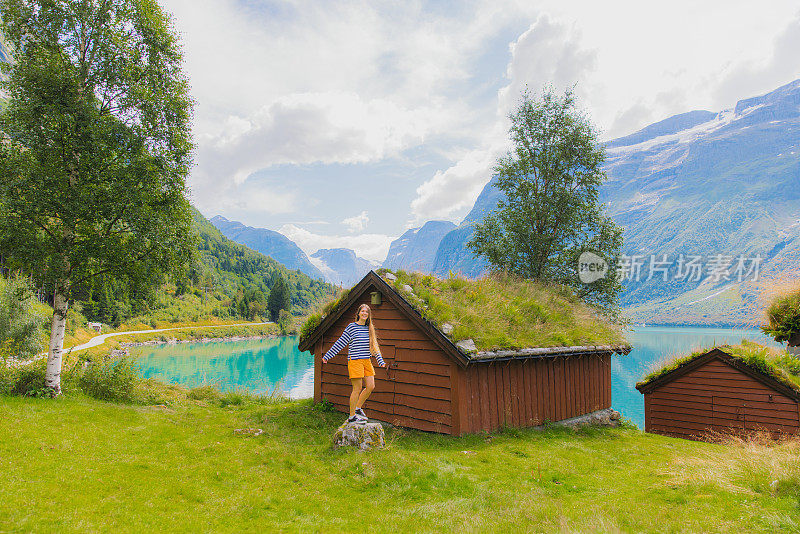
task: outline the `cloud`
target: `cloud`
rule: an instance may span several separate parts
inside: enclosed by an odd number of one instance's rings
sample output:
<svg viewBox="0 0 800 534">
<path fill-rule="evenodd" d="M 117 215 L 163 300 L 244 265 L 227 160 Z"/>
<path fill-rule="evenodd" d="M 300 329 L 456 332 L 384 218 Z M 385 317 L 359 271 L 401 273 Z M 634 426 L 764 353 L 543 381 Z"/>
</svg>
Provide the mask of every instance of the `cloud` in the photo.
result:
<svg viewBox="0 0 800 534">
<path fill-rule="evenodd" d="M 415 217 L 413 225 L 418 225 L 427 220 L 434 219 L 451 219 L 456 212 L 472 206 L 484 185 L 489 181 L 495 158 L 491 150 L 476 150 L 470 152 L 451 167 L 443 171 L 438 171 L 432 178 L 421 185 L 416 189 L 417 197 L 411 202 L 411 208 Z"/>
<path fill-rule="evenodd" d="M 255 216 L 266 214 L 273 215 L 283 215 L 295 213 L 301 205 L 308 207 L 313 204 L 313 200 L 305 198 L 300 202 L 301 195 L 295 190 L 285 186 L 265 185 L 253 180 L 249 180 L 239 184 L 231 183 L 223 184 L 210 179 L 204 183 L 195 183 L 192 189 L 192 201 L 203 213 L 222 214 L 237 220 L 250 220 Z"/>
<path fill-rule="evenodd" d="M 747 97 L 765 93 L 794 80 L 800 75 L 800 12 L 797 14 L 773 42 L 770 53 L 766 58 L 754 59 L 726 66 L 724 71 L 713 92 L 713 96 L 718 107 L 730 106 L 735 102 Z"/>
<path fill-rule="evenodd" d="M 508 65 L 506 75 L 510 83 L 498 92 L 499 110 L 502 114 L 507 114 L 515 108 L 520 94 L 527 87 L 536 92 L 546 85 L 552 85 L 557 91 L 561 92 L 576 85 L 576 96 L 585 103 L 591 94 L 586 83 L 590 75 L 597 67 L 597 51 L 584 48 L 581 42 L 581 35 L 579 31 L 555 20 L 546 15 L 541 15 L 517 40 L 510 45 L 511 59 Z"/>
<path fill-rule="evenodd" d="M 411 203 L 414 225 L 433 218 L 453 219 L 454 215 L 473 205 L 481 190 L 491 177 L 492 168 L 498 156 L 504 152 L 508 145 L 508 123 L 506 117 L 516 106 L 521 92 L 527 87 L 536 92 L 549 83 L 558 91 L 571 87 L 578 81 L 577 95 L 588 95 L 587 89 L 581 83 L 596 67 L 596 52 L 584 49 L 578 31 L 542 15 L 508 47 L 512 56 L 506 70 L 507 84 L 497 92 L 497 109 L 494 122 L 486 126 L 484 135 L 475 149 L 464 152 L 463 156 L 446 170 L 436 172 L 433 177 L 417 188 L 417 196 Z"/>
<path fill-rule="evenodd" d="M 454 84 L 466 84 L 472 74 L 469 68 L 472 57 L 480 52 L 486 36 L 499 32 L 510 15 L 497 5 L 479 3 L 469 9 L 430 13 L 427 6 L 414 2 L 397 5 L 360 2 L 317 3 L 302 0 L 277 4 L 231 0 L 205 0 L 200 7 L 194 0 L 160 0 L 173 15 L 186 49 L 186 65 L 197 104 L 194 124 L 197 142 L 196 165 L 189 184 L 198 203 L 213 204 L 234 184 L 241 184 L 254 172 L 277 165 L 354 164 L 397 158 L 403 151 L 423 144 L 429 136 L 456 131 L 469 111 L 460 98 L 452 98 Z"/>
<path fill-rule="evenodd" d="M 408 110 L 384 99 L 364 100 L 356 93 L 308 93 L 287 95 L 262 108 L 251 117 L 229 117 L 215 135 L 207 134 L 198 140 L 197 166 L 190 182 L 197 198 L 217 202 L 229 196 L 240 196 L 245 192 L 237 188 L 258 170 L 282 164 L 298 165 L 316 163 L 330 164 L 337 163 L 351 164 L 382 160 L 397 155 L 406 148 L 422 143 L 429 128 L 431 117 L 437 115 L 437 110 L 425 109 Z M 270 190 L 261 195 L 262 201 L 272 197 L 276 202 L 265 202 L 265 210 L 273 213 L 291 211 L 295 204 L 285 204 L 280 194 Z"/>
<path fill-rule="evenodd" d="M 398 236 L 392 236 L 381 234 L 363 234 L 343 236 L 322 235 L 314 233 L 292 224 L 285 224 L 278 231 L 296 243 L 309 256 L 320 249 L 339 248 L 349 248 L 355 251 L 356 255 L 363 258 L 379 262 L 383 262 L 387 256 L 390 244 Z"/>
<path fill-rule="evenodd" d="M 362 231 L 366 228 L 367 223 L 369 222 L 369 218 L 366 211 L 362 211 L 359 215 L 343 219 L 342 222 L 344 224 L 348 227 L 348 231 L 352 233 Z"/>
</svg>

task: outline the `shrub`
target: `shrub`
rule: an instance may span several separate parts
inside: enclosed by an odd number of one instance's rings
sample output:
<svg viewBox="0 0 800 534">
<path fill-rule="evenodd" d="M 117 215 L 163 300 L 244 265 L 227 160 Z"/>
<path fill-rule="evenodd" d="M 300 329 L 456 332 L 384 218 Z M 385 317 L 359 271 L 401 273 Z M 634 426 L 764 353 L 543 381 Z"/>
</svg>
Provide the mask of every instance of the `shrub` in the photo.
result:
<svg viewBox="0 0 800 534">
<path fill-rule="evenodd" d="M 19 277 L 12 277 L 4 280 L 0 277 L 0 359 L 9 357 L 23 359 L 32 357 L 43 348 L 41 326 L 45 318 L 36 312 L 36 301 L 31 288 L 26 279 Z"/>
<path fill-rule="evenodd" d="M 191 389 L 187 395 L 188 398 L 194 400 L 216 401 L 220 399 L 220 393 L 218 389 L 212 385 L 204 385 Z"/>
<path fill-rule="evenodd" d="M 293 316 L 287 310 L 281 309 L 279 312 L 279 317 L 278 322 L 282 336 L 288 334 L 295 333 L 296 331 L 294 324 Z"/>
<path fill-rule="evenodd" d="M 52 396 L 52 390 L 45 387 L 45 370 L 46 362 L 43 358 L 30 364 L 16 367 L 5 365 L 0 361 L 0 395 L 8 395 L 38 397 L 43 396 Z"/>
<path fill-rule="evenodd" d="M 100 400 L 127 402 L 135 402 L 134 392 L 137 384 L 141 379 L 133 359 L 125 357 L 119 360 L 112 360 L 107 357 L 100 360 L 90 362 L 80 375 L 78 382 L 81 389 L 88 395 Z"/>
<path fill-rule="evenodd" d="M 776 341 L 780 342 L 787 341 L 795 334 L 800 334 L 800 287 L 794 291 L 776 298 L 772 302 L 767 311 L 767 315 L 769 323 L 767 327 L 762 327 L 762 331 L 767 334 L 773 336 Z"/>
</svg>

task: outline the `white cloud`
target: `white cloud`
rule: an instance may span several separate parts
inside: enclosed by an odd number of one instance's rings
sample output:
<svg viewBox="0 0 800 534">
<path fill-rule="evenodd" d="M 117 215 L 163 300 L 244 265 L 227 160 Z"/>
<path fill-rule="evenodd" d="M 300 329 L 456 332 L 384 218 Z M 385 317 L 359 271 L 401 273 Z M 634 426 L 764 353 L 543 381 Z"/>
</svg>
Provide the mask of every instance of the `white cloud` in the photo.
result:
<svg viewBox="0 0 800 534">
<path fill-rule="evenodd" d="M 415 110 L 404 109 L 387 100 L 377 99 L 365 101 L 355 93 L 329 93 L 288 94 L 263 107 L 249 118 L 229 117 L 224 128 L 216 135 L 205 135 L 199 139 L 198 172 L 216 181 L 241 183 L 251 174 L 257 170 L 280 164 L 341 163 L 361 163 L 378 160 L 397 155 L 399 151 L 422 142 L 429 128 L 431 117 L 437 114 L 436 110 L 422 108 Z"/>
<path fill-rule="evenodd" d="M 336 236 L 316 234 L 292 224 L 285 224 L 278 231 L 296 243 L 309 256 L 320 249 L 339 248 L 349 248 L 355 251 L 357 256 L 370 260 L 381 262 L 386 258 L 390 243 L 397 237 L 381 234 L 363 234 L 343 236 Z"/>
<path fill-rule="evenodd" d="M 527 87 L 536 92 L 549 82 L 557 91 L 561 91 L 586 78 L 596 65 L 596 53 L 582 48 L 579 34 L 565 25 L 554 22 L 547 16 L 541 16 L 510 46 L 511 58 L 506 70 L 509 83 L 498 91 L 496 119 L 488 128 L 482 139 L 482 146 L 467 152 L 450 167 L 443 171 L 437 171 L 432 178 L 417 188 L 417 196 L 411 203 L 414 225 L 433 218 L 444 218 L 452 220 L 453 216 L 472 206 L 484 185 L 489 181 L 496 158 L 506 150 L 508 125 L 506 117 L 516 106 L 520 94 Z M 579 83 L 577 90 L 579 95 L 585 92 Z"/>
<path fill-rule="evenodd" d="M 413 226 L 419 225 L 425 221 L 433 219 L 452 219 L 453 215 L 460 210 L 470 207 L 475 201 L 484 185 L 489 181 L 495 157 L 491 150 L 477 150 L 469 153 L 455 164 L 444 171 L 439 171 L 430 179 L 417 188 L 417 197 L 411 202 L 411 209 L 415 216 Z"/>
<path fill-rule="evenodd" d="M 417 149 L 449 158 L 418 190 L 408 212 L 391 211 L 398 229 L 410 217 L 417 224 L 431 218 L 456 218 L 473 203 L 507 137 L 505 118 L 526 83 L 535 92 L 548 82 L 560 89 L 578 81 L 578 100 L 609 138 L 624 135 L 667 116 L 693 109 L 717 110 L 731 105 L 738 99 L 768 91 L 798 76 L 800 36 L 796 0 L 775 0 L 757 9 L 747 0 L 650 2 L 619 0 L 614 9 L 593 0 L 509 0 L 502 2 L 483 0 L 440 7 L 420 0 L 398 3 L 369 2 L 365 0 L 317 1 L 159 0 L 173 14 L 186 51 L 186 67 L 197 103 L 194 124 L 198 145 L 195 170 L 190 181 L 195 202 L 213 214 L 230 210 L 288 214 L 281 222 L 304 219 L 312 194 L 300 179 L 290 189 L 246 180 L 254 171 L 278 165 L 381 163 L 392 174 L 392 160 Z M 390 215 L 382 212 L 379 221 L 373 211 L 372 226 L 385 224 Z M 344 213 L 327 221 L 338 225 Z"/>
<path fill-rule="evenodd" d="M 773 42 L 771 50 L 762 58 L 726 66 L 723 76 L 714 89 L 714 97 L 719 107 L 728 106 L 733 102 L 749 96 L 754 96 L 786 84 L 796 79 L 800 74 L 800 11 Z"/>
<path fill-rule="evenodd" d="M 359 215 L 343 219 L 342 223 L 346 225 L 351 233 L 362 231 L 365 229 L 369 221 L 367 211 L 362 211 Z"/>
<path fill-rule="evenodd" d="M 506 75 L 510 83 L 498 92 L 499 114 L 506 115 L 516 107 L 519 96 L 526 87 L 535 93 L 547 84 L 551 85 L 560 93 L 576 84 L 576 95 L 584 102 L 590 94 L 586 82 L 589 76 L 597 68 L 597 51 L 585 49 L 581 41 L 581 35 L 576 29 L 555 21 L 546 15 L 542 15 L 515 41 L 510 45 L 511 60 L 508 65 Z"/>
<path fill-rule="evenodd" d="M 210 178 L 206 183 L 196 183 L 192 192 L 192 201 L 203 213 L 222 214 L 237 220 L 250 220 L 255 216 L 265 214 L 275 215 L 296 213 L 300 205 L 307 206 L 313 201 L 304 198 L 301 205 L 297 192 L 282 190 L 248 181 L 241 184 L 230 183 L 226 184 L 215 181 Z"/>
</svg>

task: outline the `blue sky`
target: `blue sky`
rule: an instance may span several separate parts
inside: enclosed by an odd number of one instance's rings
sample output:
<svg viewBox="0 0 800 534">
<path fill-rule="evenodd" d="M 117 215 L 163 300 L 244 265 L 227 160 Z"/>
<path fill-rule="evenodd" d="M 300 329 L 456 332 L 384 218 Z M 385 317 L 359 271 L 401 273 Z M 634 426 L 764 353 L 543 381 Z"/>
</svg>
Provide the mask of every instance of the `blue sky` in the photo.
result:
<svg viewBox="0 0 800 534">
<path fill-rule="evenodd" d="M 608 139 L 628 134 L 650 123 L 692 109 L 720 110 L 734 105 L 737 99 L 764 93 L 800 76 L 800 10 L 795 2 L 777 0 L 767 3 L 727 1 L 653 3 L 620 1 L 330 2 L 231 0 L 161 0 L 182 36 L 195 106 L 196 163 L 190 181 L 193 203 L 208 217 L 219 215 L 251 225 L 282 231 L 310 254 L 320 248 L 347 247 L 372 260 L 384 260 L 390 241 L 409 228 L 437 218 L 460 222 L 489 178 L 493 161 L 506 150 L 507 116 L 525 85 L 536 91 L 548 83 L 559 89 L 576 84 L 580 103 Z"/>
</svg>

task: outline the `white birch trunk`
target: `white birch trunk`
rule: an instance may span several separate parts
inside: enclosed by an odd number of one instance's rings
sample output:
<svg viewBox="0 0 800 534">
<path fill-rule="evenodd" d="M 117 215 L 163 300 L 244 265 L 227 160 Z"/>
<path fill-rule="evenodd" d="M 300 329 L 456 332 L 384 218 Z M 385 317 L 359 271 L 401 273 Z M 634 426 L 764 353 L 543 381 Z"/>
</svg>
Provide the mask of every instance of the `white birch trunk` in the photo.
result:
<svg viewBox="0 0 800 534">
<path fill-rule="evenodd" d="M 68 302 L 64 293 L 64 283 L 56 283 L 54 293 L 54 311 L 51 326 L 51 331 L 48 358 L 45 377 L 45 386 L 53 390 L 54 395 L 59 395 L 61 392 L 61 380 L 62 358 Z"/>
</svg>

